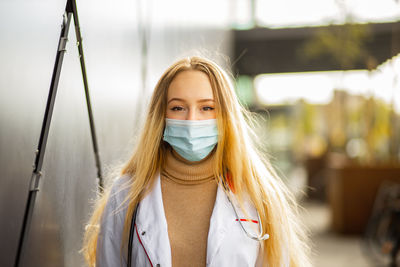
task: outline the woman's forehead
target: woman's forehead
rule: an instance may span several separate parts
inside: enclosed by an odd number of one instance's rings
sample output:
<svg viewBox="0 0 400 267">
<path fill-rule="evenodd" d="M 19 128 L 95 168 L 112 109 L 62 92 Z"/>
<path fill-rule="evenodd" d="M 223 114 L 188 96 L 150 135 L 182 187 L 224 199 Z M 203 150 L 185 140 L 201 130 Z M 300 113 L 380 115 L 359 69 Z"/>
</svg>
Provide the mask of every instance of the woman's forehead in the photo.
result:
<svg viewBox="0 0 400 267">
<path fill-rule="evenodd" d="M 194 98 L 197 99 L 214 99 L 212 87 L 209 79 L 208 75 L 201 71 L 195 70 L 187 70 L 181 72 L 176 75 L 170 84 L 168 90 L 168 100 L 173 98 L 190 99 Z"/>
</svg>

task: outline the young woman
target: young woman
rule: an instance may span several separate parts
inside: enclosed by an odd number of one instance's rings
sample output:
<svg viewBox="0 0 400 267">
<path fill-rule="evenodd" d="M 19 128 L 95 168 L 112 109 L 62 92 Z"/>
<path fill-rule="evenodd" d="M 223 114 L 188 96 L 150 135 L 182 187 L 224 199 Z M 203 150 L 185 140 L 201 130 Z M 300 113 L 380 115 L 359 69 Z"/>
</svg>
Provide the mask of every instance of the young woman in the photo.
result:
<svg viewBox="0 0 400 267">
<path fill-rule="evenodd" d="M 212 61 L 197 56 L 180 60 L 167 69 L 156 86 L 150 104 L 143 131 L 132 156 L 121 171 L 121 175 L 100 199 L 86 230 L 83 251 L 89 265 L 98 267 L 113 266 L 204 266 L 268 266 L 272 267 L 293 266 L 310 267 L 305 233 L 297 222 L 297 207 L 293 198 L 274 171 L 267 160 L 263 160 L 255 147 L 255 138 L 246 122 L 246 112 L 239 104 L 233 87 L 226 73 Z"/>
</svg>

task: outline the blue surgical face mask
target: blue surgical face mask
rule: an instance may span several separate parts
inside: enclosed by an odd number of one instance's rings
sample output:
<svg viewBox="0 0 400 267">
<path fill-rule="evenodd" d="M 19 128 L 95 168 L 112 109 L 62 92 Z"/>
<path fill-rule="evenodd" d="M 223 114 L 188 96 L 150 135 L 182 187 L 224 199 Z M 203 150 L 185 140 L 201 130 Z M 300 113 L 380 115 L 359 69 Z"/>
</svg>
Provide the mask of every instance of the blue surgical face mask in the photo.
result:
<svg viewBox="0 0 400 267">
<path fill-rule="evenodd" d="M 199 161 L 205 158 L 214 148 L 218 141 L 218 135 L 216 119 L 202 120 L 186 120 L 166 119 L 166 125 L 164 133 L 163 140 L 169 143 L 178 154 L 190 161 Z"/>
</svg>

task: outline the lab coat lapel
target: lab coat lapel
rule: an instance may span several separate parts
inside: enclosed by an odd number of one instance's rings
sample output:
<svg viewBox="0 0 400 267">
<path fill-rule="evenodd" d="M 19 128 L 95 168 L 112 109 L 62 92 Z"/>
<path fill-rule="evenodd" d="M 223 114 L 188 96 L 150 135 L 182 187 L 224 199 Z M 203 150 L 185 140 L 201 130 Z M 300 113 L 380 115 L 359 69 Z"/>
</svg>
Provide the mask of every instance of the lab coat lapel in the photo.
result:
<svg viewBox="0 0 400 267">
<path fill-rule="evenodd" d="M 159 174 L 155 180 L 153 188 L 144 198 L 140 203 L 136 222 L 141 241 L 153 265 L 159 264 L 162 266 L 171 266 L 171 252 L 166 221 L 162 199 L 160 179 Z"/>
<path fill-rule="evenodd" d="M 218 186 L 216 199 L 214 207 L 210 221 L 210 226 L 208 235 L 207 248 L 207 266 L 211 264 L 221 245 L 225 236 L 229 233 L 230 229 L 235 222 L 235 216 L 232 209 L 231 205 L 221 185 Z"/>
</svg>

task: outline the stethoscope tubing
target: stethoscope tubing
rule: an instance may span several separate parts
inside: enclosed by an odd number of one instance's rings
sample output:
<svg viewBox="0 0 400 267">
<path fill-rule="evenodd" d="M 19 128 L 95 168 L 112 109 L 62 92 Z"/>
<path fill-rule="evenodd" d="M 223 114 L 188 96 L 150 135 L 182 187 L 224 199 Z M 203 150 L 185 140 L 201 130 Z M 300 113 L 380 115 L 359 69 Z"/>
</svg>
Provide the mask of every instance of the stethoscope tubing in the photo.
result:
<svg viewBox="0 0 400 267">
<path fill-rule="evenodd" d="M 239 217 L 235 207 L 230 198 L 228 194 L 230 193 L 226 193 L 226 195 L 234 211 L 236 218 L 240 225 L 243 231 L 245 232 L 248 237 L 256 241 L 261 241 L 265 240 L 269 238 L 269 234 L 266 234 L 262 235 L 263 231 L 261 218 L 260 217 L 258 213 L 257 211 L 257 213 L 259 228 L 259 232 L 260 234 L 256 236 L 251 235 L 246 229 L 243 224 L 241 219 Z"/>
<path fill-rule="evenodd" d="M 128 251 L 127 266 L 129 267 L 133 266 L 131 265 L 132 261 L 132 254 L 134 230 L 136 222 L 136 218 L 139 205 L 139 202 L 138 202 L 133 213 L 130 228 L 129 240 L 128 245 Z"/>
</svg>

